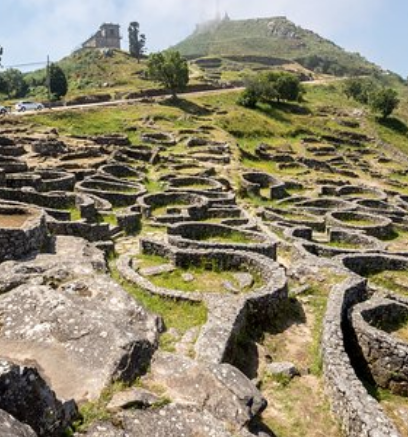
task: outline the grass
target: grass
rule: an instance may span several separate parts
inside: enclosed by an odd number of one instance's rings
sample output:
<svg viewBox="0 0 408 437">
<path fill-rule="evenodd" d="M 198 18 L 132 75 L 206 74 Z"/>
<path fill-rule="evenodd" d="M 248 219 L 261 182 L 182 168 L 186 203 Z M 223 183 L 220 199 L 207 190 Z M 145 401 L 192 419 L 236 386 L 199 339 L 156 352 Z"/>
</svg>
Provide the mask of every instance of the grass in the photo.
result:
<svg viewBox="0 0 408 437">
<path fill-rule="evenodd" d="M 163 257 L 157 255 L 139 254 L 134 258 L 137 260 L 137 264 L 139 268 L 143 268 L 159 266 L 163 264 L 168 264 L 169 260 Z"/>
<path fill-rule="evenodd" d="M 310 286 L 307 292 L 299 297 L 291 297 L 287 303 L 283 304 L 272 325 L 265 336 L 262 344 L 274 361 L 291 361 L 301 370 L 308 369 L 308 374 L 290 380 L 286 377 L 280 378 L 275 378 L 267 374 L 263 377 L 261 389 L 269 404 L 262 417 L 264 422 L 274 433 L 280 437 L 305 436 L 320 437 L 328 435 L 335 437 L 341 437 L 340 425 L 333 419 L 328 400 L 324 394 L 322 374 L 322 364 L 320 352 L 320 342 L 324 316 L 326 309 L 328 293 L 332 285 L 344 279 L 328 271 L 322 271 L 318 274 L 325 274 L 327 281 L 320 283 L 313 277 L 307 278 L 307 282 Z M 300 285 L 295 283 L 290 285 L 290 289 Z"/>
<path fill-rule="evenodd" d="M 352 218 L 348 219 L 346 218 L 342 218 L 341 221 L 342 222 L 347 224 L 348 225 L 360 227 L 373 226 L 376 224 L 374 221 L 365 219 L 360 219 Z"/>
<path fill-rule="evenodd" d="M 228 281 L 233 287 L 242 292 L 248 292 L 262 284 L 261 278 L 257 274 L 253 273 L 254 279 L 254 283 L 252 287 L 248 287 L 242 290 L 239 289 L 239 284 L 234 275 L 238 271 L 229 271 L 207 270 L 201 267 L 191 267 L 187 269 L 177 269 L 172 272 L 168 272 L 148 278 L 158 287 L 177 289 L 186 292 L 227 293 L 228 291 L 223 284 Z M 191 273 L 194 277 L 194 281 L 186 282 L 182 277 L 184 273 Z"/>
<path fill-rule="evenodd" d="M 375 274 L 369 275 L 369 281 L 373 284 L 381 287 L 396 293 L 406 296 L 408 295 L 408 271 L 404 270 L 399 271 L 385 271 Z"/>
<path fill-rule="evenodd" d="M 114 394 L 123 390 L 127 387 L 123 382 L 115 382 L 101 392 L 102 393 L 98 400 L 84 403 L 78 407 L 81 418 L 81 420 L 74 424 L 75 431 L 84 432 L 94 423 L 98 421 L 111 421 L 112 415 L 106 409 L 107 406 Z"/>
<path fill-rule="evenodd" d="M 207 319 L 207 310 L 203 304 L 172 300 L 149 294 L 142 289 L 122 279 L 116 267 L 114 258 L 109 261 L 110 272 L 113 279 L 117 282 L 132 296 L 142 305 L 148 310 L 161 316 L 167 329 L 174 328 L 181 334 L 183 334 L 193 327 L 201 326 L 205 324 Z"/>
<path fill-rule="evenodd" d="M 127 53 L 123 51 L 115 50 L 108 56 L 104 55 L 101 51 L 90 49 L 82 49 L 61 60 L 58 63 L 67 76 L 69 87 L 69 91 L 66 97 L 68 99 L 82 95 L 93 94 L 104 94 L 109 93 L 113 96 L 117 93 L 123 93 L 155 87 L 152 82 L 144 79 L 143 73 L 146 69 L 146 61 L 139 63 Z M 45 70 L 39 70 L 26 75 L 29 80 L 34 79 L 38 80 L 44 79 L 46 75 Z M 44 86 L 33 87 L 31 92 L 34 96 L 46 98 L 46 90 Z"/>
<path fill-rule="evenodd" d="M 359 249 L 360 247 L 360 245 L 341 241 L 334 241 L 330 242 L 324 243 L 326 245 L 334 248 L 345 249 Z"/>
<path fill-rule="evenodd" d="M 81 219 L 81 213 L 79 209 L 75 208 L 72 208 L 68 211 L 70 211 L 71 219 L 71 221 L 77 221 Z"/>
<path fill-rule="evenodd" d="M 273 19 L 274 27 L 277 31 L 276 34 L 267 33 L 266 29 L 271 27 L 272 18 L 240 20 L 226 20 L 194 33 L 174 47 L 184 55 L 194 58 L 217 57 L 216 63 L 210 61 L 203 64 L 215 67 L 222 71 L 224 65 L 234 63 L 235 69 L 239 68 L 243 71 L 247 66 L 252 69 L 256 67 L 271 68 L 276 64 L 276 58 L 283 59 L 290 61 L 298 60 L 306 65 L 308 57 L 316 55 L 324 61 L 323 72 L 330 71 L 346 74 L 365 74 L 370 71 L 375 71 L 376 67 L 357 54 L 349 53 L 312 32 L 302 29 L 283 17 Z M 279 36 L 279 32 L 295 34 L 298 44 L 293 44 L 293 39 Z M 233 71 L 231 67 L 225 67 L 225 70 Z"/>
<path fill-rule="evenodd" d="M 158 207 L 154 207 L 152 210 L 152 214 L 153 216 L 157 216 L 166 215 L 169 208 L 179 208 L 186 207 L 191 205 L 192 204 L 186 201 L 178 200 L 180 201 L 175 201 L 171 203 L 169 203 L 163 206 Z"/>
<path fill-rule="evenodd" d="M 368 386 L 368 390 L 381 405 L 384 409 L 387 415 L 392 421 L 395 425 L 400 433 L 402 437 L 408 437 L 408 426 L 404 416 L 408 413 L 408 398 L 392 394 L 391 391 L 377 387 Z"/>
<path fill-rule="evenodd" d="M 238 280 L 233 276 L 238 271 L 220 271 L 215 264 L 210 270 L 203 267 L 191 266 L 185 269 L 178 268 L 172 272 L 167 272 L 149 277 L 150 281 L 157 286 L 170 289 L 175 289 L 187 292 L 227 292 L 223 282 L 229 281 L 239 291 L 239 285 Z M 158 266 L 169 263 L 169 260 L 163 257 L 155 255 L 140 254 L 135 257 L 139 269 Z M 262 280 L 259 274 L 255 272 L 251 272 L 255 283 L 251 287 L 247 287 L 241 292 L 247 292 L 262 285 Z M 190 282 L 185 281 L 182 276 L 186 273 L 190 273 L 194 276 L 194 280 Z"/>
<path fill-rule="evenodd" d="M 205 236 L 199 239 L 202 241 L 220 243 L 227 243 L 248 244 L 252 244 L 259 243 L 259 240 L 253 238 L 249 235 L 247 235 L 241 232 L 236 231 L 232 231 L 232 232 L 221 235 L 211 236 Z"/>
<path fill-rule="evenodd" d="M 104 214 L 99 216 L 101 222 L 106 223 L 112 226 L 117 226 L 117 219 L 115 214 L 113 213 L 111 214 Z"/>
</svg>

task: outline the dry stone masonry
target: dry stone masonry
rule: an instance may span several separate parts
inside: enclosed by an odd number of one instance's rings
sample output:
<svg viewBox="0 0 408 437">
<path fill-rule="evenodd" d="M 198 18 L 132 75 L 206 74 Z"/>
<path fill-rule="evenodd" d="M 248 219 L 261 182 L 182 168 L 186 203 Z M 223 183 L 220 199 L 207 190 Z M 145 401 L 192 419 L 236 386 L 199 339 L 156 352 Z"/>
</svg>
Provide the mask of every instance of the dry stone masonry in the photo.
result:
<svg viewBox="0 0 408 437">
<path fill-rule="evenodd" d="M 92 136 L 62 136 L 55 130 L 29 132 L 22 121 L 0 121 L 0 436 L 57 437 L 74 433 L 79 437 L 120 437 L 135 436 L 178 437 L 273 437 L 269 402 L 278 384 L 295 384 L 313 377 L 324 388 L 333 413 L 348 437 L 398 437 L 405 434 L 400 420 L 371 395 L 380 388 L 399 396 L 408 396 L 408 207 L 406 165 L 379 149 L 374 139 L 364 135 L 350 115 L 330 114 L 330 108 L 321 108 L 322 134 L 318 138 L 302 131 L 289 143 L 274 138 L 250 148 L 211 123 L 210 115 L 226 115 L 208 105 L 198 109 L 190 108 L 176 121 L 157 114 L 130 121 L 126 131 Z M 311 366 L 266 352 L 266 339 L 286 335 L 307 322 L 290 320 L 289 306 L 297 304 L 297 313 L 307 319 L 306 308 L 318 299 L 324 299 L 324 321 L 313 315 L 316 331 L 322 331 L 316 359 L 321 359 L 324 379 L 312 372 Z M 102 409 L 99 419 L 81 428 L 73 426 L 89 403 Z M 108 25 L 86 44 L 98 46 Z M 201 309 L 202 318 L 191 324 L 190 314 Z M 279 331 L 271 328 L 286 318 L 288 323 Z"/>
</svg>

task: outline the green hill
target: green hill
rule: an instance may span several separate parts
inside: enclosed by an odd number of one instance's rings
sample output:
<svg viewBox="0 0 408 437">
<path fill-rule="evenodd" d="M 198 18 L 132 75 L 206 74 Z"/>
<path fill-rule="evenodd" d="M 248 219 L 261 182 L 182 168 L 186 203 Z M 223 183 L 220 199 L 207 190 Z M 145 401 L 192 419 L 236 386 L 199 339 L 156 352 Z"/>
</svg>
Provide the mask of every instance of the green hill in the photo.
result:
<svg viewBox="0 0 408 437">
<path fill-rule="evenodd" d="M 148 81 L 145 76 L 146 65 L 145 61 L 138 63 L 136 59 L 132 57 L 126 52 L 118 50 L 107 50 L 81 49 L 57 62 L 66 74 L 69 84 L 68 99 L 74 97 L 91 93 L 92 94 L 108 93 L 112 94 L 150 88 L 155 86 L 152 82 Z M 45 98 L 46 96 L 45 79 L 46 73 L 45 69 L 26 74 L 26 78 L 31 87 L 32 91 L 32 95 Z"/>
<path fill-rule="evenodd" d="M 212 21 L 198 26 L 193 34 L 172 48 L 180 51 L 183 55 L 191 59 L 222 57 L 227 60 L 234 61 L 256 63 L 263 65 L 273 65 L 290 61 L 299 63 L 304 67 L 315 72 L 339 76 L 368 74 L 380 69 L 356 53 L 350 53 L 326 39 L 309 30 L 305 30 L 283 17 L 240 20 L 231 20 L 227 18 L 220 21 Z"/>
</svg>

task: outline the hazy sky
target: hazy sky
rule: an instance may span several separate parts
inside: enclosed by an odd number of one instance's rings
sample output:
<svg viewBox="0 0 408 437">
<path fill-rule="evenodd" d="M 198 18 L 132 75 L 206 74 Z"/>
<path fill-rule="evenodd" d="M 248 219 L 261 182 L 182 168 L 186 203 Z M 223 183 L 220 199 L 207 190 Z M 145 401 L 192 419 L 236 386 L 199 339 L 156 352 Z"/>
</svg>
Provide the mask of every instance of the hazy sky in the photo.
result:
<svg viewBox="0 0 408 437">
<path fill-rule="evenodd" d="M 97 30 L 104 21 L 122 24 L 123 48 L 127 48 L 127 27 L 130 21 L 139 21 L 142 32 L 146 33 L 148 49 L 154 51 L 166 48 L 190 34 L 196 23 L 215 16 L 217 8 L 217 0 L 0 0 L 0 44 L 4 49 L 2 64 L 6 66 L 45 61 L 48 53 L 53 62 L 69 54 Z M 228 11 L 232 19 L 285 15 L 297 24 L 315 31 L 351 51 L 356 51 L 385 68 L 393 70 L 405 77 L 408 75 L 408 59 L 406 48 L 408 37 L 408 0 L 218 0 L 220 12 Z"/>
</svg>

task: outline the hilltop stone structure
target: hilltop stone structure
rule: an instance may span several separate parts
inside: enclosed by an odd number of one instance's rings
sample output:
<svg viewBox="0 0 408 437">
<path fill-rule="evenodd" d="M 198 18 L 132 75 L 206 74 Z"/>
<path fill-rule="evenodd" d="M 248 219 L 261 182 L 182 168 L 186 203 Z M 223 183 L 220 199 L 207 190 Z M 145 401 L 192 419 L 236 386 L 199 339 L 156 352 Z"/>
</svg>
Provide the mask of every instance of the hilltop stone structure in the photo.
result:
<svg viewBox="0 0 408 437">
<path fill-rule="evenodd" d="M 121 45 L 120 26 L 117 24 L 107 23 L 103 23 L 100 27 L 98 31 L 82 44 L 82 48 L 101 48 L 120 49 Z"/>
</svg>

